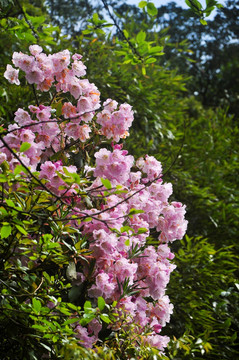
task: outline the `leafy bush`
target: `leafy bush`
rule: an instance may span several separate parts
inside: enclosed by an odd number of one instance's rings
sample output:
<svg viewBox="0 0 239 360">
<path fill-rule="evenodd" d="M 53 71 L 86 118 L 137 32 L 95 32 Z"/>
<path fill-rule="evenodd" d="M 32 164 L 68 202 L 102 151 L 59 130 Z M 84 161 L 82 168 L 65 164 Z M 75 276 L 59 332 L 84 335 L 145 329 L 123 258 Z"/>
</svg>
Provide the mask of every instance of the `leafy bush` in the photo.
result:
<svg viewBox="0 0 239 360">
<path fill-rule="evenodd" d="M 188 223 L 184 218 L 185 208 L 180 202 L 167 202 L 172 192 L 172 184 L 162 182 L 162 165 L 154 157 L 146 155 L 136 161 L 118 142 L 129 135 L 128 130 L 133 120 L 133 113 L 130 105 L 125 103 L 121 105 L 109 98 L 101 105 L 99 91 L 95 85 L 82 78 L 87 72 L 79 54 L 70 55 L 68 50 L 47 56 L 37 44 L 29 47 L 31 55 L 15 52 L 12 59 L 15 66 L 25 72 L 26 80 L 34 87 L 35 105 L 28 106 L 29 112 L 19 107 L 15 113 L 14 122 L 5 129 L 1 126 L 1 172 L 0 176 L 2 197 L 0 210 L 1 220 L 1 324 L 4 335 L 1 352 L 8 357 L 32 359 L 48 357 L 55 358 L 65 357 L 66 352 L 74 351 L 74 356 L 80 356 L 95 345 L 108 347 L 108 354 L 114 349 L 116 358 L 126 359 L 130 356 L 153 359 L 156 355 L 160 357 L 169 340 L 167 336 L 158 335 L 169 319 L 173 309 L 165 290 L 174 266 L 170 261 L 173 257 L 167 243 L 183 237 Z M 18 70 L 9 64 L 3 76 L 13 84 L 19 85 Z M 94 357 L 94 352 L 89 352 L 89 357 Z"/>
</svg>

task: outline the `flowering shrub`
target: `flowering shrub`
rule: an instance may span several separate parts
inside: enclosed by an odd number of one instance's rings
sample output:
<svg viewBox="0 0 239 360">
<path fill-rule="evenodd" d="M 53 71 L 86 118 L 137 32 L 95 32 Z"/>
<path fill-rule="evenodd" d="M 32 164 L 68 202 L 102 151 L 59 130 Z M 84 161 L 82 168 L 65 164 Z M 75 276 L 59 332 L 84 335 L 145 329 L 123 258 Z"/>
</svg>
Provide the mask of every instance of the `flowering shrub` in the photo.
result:
<svg viewBox="0 0 239 360">
<path fill-rule="evenodd" d="M 2 310 L 5 315 L 9 309 L 19 309 L 29 315 L 28 325 L 31 329 L 33 337 L 41 334 L 44 351 L 53 351 L 54 344 L 76 341 L 85 348 L 91 348 L 104 342 L 109 345 L 117 342 L 122 331 L 129 331 L 134 348 L 139 345 L 155 347 L 161 351 L 168 345 L 168 337 L 159 335 L 161 330 L 169 320 L 173 308 L 165 291 L 171 272 L 175 267 L 170 261 L 174 257 L 167 243 L 182 238 L 186 230 L 185 206 L 177 202 L 168 202 L 172 191 L 172 185 L 162 181 L 162 166 L 154 157 L 146 155 L 136 161 L 118 142 L 128 136 L 133 117 L 131 106 L 108 99 L 101 105 L 99 89 L 85 78 L 86 68 L 77 53 L 71 56 L 68 50 L 47 56 L 39 45 L 31 45 L 29 55 L 14 52 L 12 59 L 14 66 L 24 72 L 27 82 L 33 86 L 36 102 L 26 110 L 19 108 L 15 113 L 14 123 L 2 130 L 0 159 L 2 192 L 3 196 L 0 211 L 2 224 L 1 235 L 4 259 L 3 266 L 3 284 L 15 282 L 2 289 Z M 11 83 L 19 85 L 19 70 L 8 65 L 4 75 Z M 18 295 L 14 304 L 12 296 Z"/>
</svg>

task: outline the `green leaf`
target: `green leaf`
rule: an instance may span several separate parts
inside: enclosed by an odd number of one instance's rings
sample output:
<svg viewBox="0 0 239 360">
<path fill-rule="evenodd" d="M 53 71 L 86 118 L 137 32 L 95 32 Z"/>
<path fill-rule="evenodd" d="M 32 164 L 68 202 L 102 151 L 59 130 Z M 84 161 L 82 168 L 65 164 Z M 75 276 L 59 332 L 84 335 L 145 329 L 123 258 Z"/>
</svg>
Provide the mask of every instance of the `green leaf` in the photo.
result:
<svg viewBox="0 0 239 360">
<path fill-rule="evenodd" d="M 5 132 L 7 130 L 2 126 L 0 124 L 0 134 Z M 3 93 L 1 93 L 1 97 L 4 96 Z M 4 19 L 0 22 L 1 24 L 3 20 L 7 20 L 5 19 Z"/>
<path fill-rule="evenodd" d="M 200 19 L 200 23 L 203 25 L 207 25 L 207 21 L 203 19 Z"/>
<path fill-rule="evenodd" d="M 79 322 L 79 318 L 72 318 L 67 320 L 63 323 L 64 327 L 66 325 L 72 324 L 78 322 Z"/>
<path fill-rule="evenodd" d="M 106 323 L 108 324 L 112 322 L 111 321 L 109 318 L 108 314 L 101 314 L 100 316 L 101 320 L 102 320 Z"/>
<path fill-rule="evenodd" d="M 155 62 L 158 60 L 155 58 L 148 58 L 145 62 L 145 64 L 150 64 Z"/>
<path fill-rule="evenodd" d="M 190 0 L 185 0 L 186 5 L 191 8 L 192 4 L 191 5 Z"/>
<path fill-rule="evenodd" d="M 92 218 L 90 217 L 88 217 L 83 220 L 84 222 L 88 222 L 92 221 Z"/>
<path fill-rule="evenodd" d="M 25 172 L 27 170 L 23 167 L 25 166 L 19 165 L 17 165 L 14 170 L 14 174 L 17 175 L 21 173 L 21 172 Z"/>
<path fill-rule="evenodd" d="M 90 301 L 86 301 L 84 304 L 84 311 L 87 313 L 92 310 L 92 306 Z"/>
<path fill-rule="evenodd" d="M 71 315 L 71 311 L 63 307 L 62 307 L 59 309 L 61 313 L 67 316 L 70 316 Z"/>
<path fill-rule="evenodd" d="M 8 180 L 6 176 L 2 174 L 0 174 L 0 182 L 4 183 L 8 181 L 6 180 Z"/>
<path fill-rule="evenodd" d="M 236 332 L 232 335 L 231 340 L 233 343 L 237 338 L 237 332 Z"/>
<path fill-rule="evenodd" d="M 206 15 L 207 16 L 209 16 L 215 8 L 214 6 L 212 7 L 206 8 L 204 12 Z"/>
<path fill-rule="evenodd" d="M 109 180 L 107 179 L 101 178 L 101 181 L 103 185 L 104 185 L 106 189 L 110 190 L 112 187 L 112 186 Z"/>
<path fill-rule="evenodd" d="M 127 246 L 130 246 L 130 240 L 128 238 L 125 242 L 126 247 Z"/>
<path fill-rule="evenodd" d="M 91 314 L 84 314 L 82 319 L 80 320 L 80 324 L 83 326 L 87 325 L 88 323 L 92 321 L 95 317 L 95 314 L 93 313 L 89 313 Z"/>
<path fill-rule="evenodd" d="M 77 311 L 80 310 L 80 307 L 77 306 L 71 303 L 67 303 L 68 307 L 72 309 L 73 310 Z"/>
<path fill-rule="evenodd" d="M 124 29 L 123 31 L 125 38 L 129 39 L 127 38 L 129 38 L 129 34 L 127 30 Z"/>
<path fill-rule="evenodd" d="M 140 210 L 133 208 L 131 209 L 130 210 L 128 215 L 133 215 L 143 213 L 145 212 L 142 210 Z"/>
<path fill-rule="evenodd" d="M 21 145 L 20 150 L 20 152 L 24 152 L 28 150 L 31 146 L 31 144 L 27 142 L 23 142 Z"/>
<path fill-rule="evenodd" d="M 63 106 L 61 101 L 59 102 L 58 103 L 56 109 L 56 116 L 59 117 L 62 113 L 62 106 Z"/>
<path fill-rule="evenodd" d="M 148 231 L 148 229 L 146 228 L 139 228 L 137 232 L 137 234 L 141 234 L 149 232 Z"/>
<path fill-rule="evenodd" d="M 231 326 L 231 320 L 232 319 L 228 318 L 224 321 L 224 326 L 228 328 Z"/>
<path fill-rule="evenodd" d="M 136 41 L 139 43 L 145 42 L 144 41 L 146 37 L 146 33 L 145 32 L 141 30 L 137 35 L 136 37 Z"/>
<path fill-rule="evenodd" d="M 49 329 L 47 327 L 42 325 L 36 324 L 35 324 L 31 326 L 33 327 L 31 328 L 38 330 L 43 331 L 41 332 L 45 332 Z"/>
<path fill-rule="evenodd" d="M 197 7 L 199 10 L 202 9 L 202 4 L 197 0 L 191 0 L 191 1 L 195 7 Z"/>
<path fill-rule="evenodd" d="M 147 4 L 147 11 L 150 16 L 156 16 L 158 12 L 157 8 L 155 7 L 154 3 L 150 2 L 148 3 Z"/>
<path fill-rule="evenodd" d="M 147 1 L 140 1 L 138 5 L 139 8 L 145 8 L 143 7 L 147 6 Z"/>
<path fill-rule="evenodd" d="M 9 199 L 4 200 L 6 201 L 6 204 L 10 207 L 16 208 L 15 207 L 15 205 L 13 201 Z"/>
<path fill-rule="evenodd" d="M 86 35 L 89 34 L 91 34 L 93 32 L 93 28 L 92 30 L 88 29 L 84 30 L 81 32 Z"/>
<path fill-rule="evenodd" d="M 185 2 L 190 8 L 194 13 L 199 14 L 200 14 L 200 10 L 202 9 L 202 5 L 199 1 L 195 0 L 185 0 Z"/>
<path fill-rule="evenodd" d="M 148 52 L 148 54 L 154 54 L 154 56 L 158 55 L 159 54 L 161 55 L 162 54 L 163 46 L 156 46 L 151 48 L 150 48 Z"/>
<path fill-rule="evenodd" d="M 125 226 L 121 227 L 120 231 L 122 232 L 120 233 L 129 232 L 127 231 L 132 231 L 134 234 L 134 229 L 132 227 L 128 226 Z"/>
<path fill-rule="evenodd" d="M 206 0 L 206 4 L 208 8 L 209 7 L 213 6 L 217 4 L 217 1 L 215 0 Z"/>
<path fill-rule="evenodd" d="M 105 299 L 104 301 L 103 297 L 99 297 L 98 300 L 98 307 L 100 310 L 101 311 L 104 309 L 105 305 Z"/>
<path fill-rule="evenodd" d="M 38 313 L 40 312 L 42 305 L 41 307 L 41 303 L 40 300 L 39 300 L 35 298 L 33 298 L 32 301 L 32 308 Z"/>
<path fill-rule="evenodd" d="M 94 13 L 92 18 L 94 23 L 97 24 L 98 24 L 99 18 L 98 14 L 96 13 Z"/>
<path fill-rule="evenodd" d="M 10 224 L 5 224 L 7 225 L 3 225 L 1 229 L 1 237 L 2 239 L 5 238 L 9 237 L 10 233 L 11 235 L 12 228 Z"/>
<path fill-rule="evenodd" d="M 8 216 L 8 214 L 7 210 L 3 207 L 1 207 L 0 210 L 0 215 L 4 216 Z"/>
<path fill-rule="evenodd" d="M 22 226 L 15 224 L 15 227 L 24 235 L 28 235 L 28 233 Z"/>
</svg>

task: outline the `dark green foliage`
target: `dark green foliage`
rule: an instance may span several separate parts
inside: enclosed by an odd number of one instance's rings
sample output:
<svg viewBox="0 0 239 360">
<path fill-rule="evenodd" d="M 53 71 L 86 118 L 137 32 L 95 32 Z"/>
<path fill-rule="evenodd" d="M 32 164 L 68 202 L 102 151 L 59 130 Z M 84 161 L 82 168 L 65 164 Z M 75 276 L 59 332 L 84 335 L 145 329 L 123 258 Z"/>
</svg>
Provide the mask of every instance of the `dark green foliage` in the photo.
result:
<svg viewBox="0 0 239 360">
<path fill-rule="evenodd" d="M 175 197 L 187 203 L 189 224 L 188 235 L 201 235 L 209 237 L 212 242 L 218 247 L 233 244 L 238 247 L 237 237 L 238 231 L 238 221 L 239 217 L 238 208 L 239 193 L 238 192 L 238 132 L 239 132 L 237 124 L 232 116 L 227 116 L 223 110 L 219 109 L 216 111 L 208 110 L 204 110 L 198 102 L 192 98 L 187 101 L 188 107 L 184 142 L 180 159 L 173 168 L 170 177 L 171 179 L 176 176 L 177 182 Z"/>
<path fill-rule="evenodd" d="M 239 302 L 238 285 L 235 281 L 233 274 L 237 269 L 238 260 L 238 256 L 235 255 L 233 246 L 223 247 L 217 250 L 209 243 L 208 239 L 204 239 L 200 237 L 190 239 L 187 235 L 180 245 L 175 261 L 177 268 L 172 275 L 168 293 L 175 307 L 173 316 L 167 330 L 167 335 L 170 331 L 171 335 L 180 338 L 175 341 L 178 345 L 178 349 L 172 341 L 170 348 L 170 359 L 192 359 L 192 357 L 196 359 L 236 359 L 239 354 L 237 347 L 238 344 L 237 335 L 239 327 L 239 315 L 238 308 Z M 180 339 L 186 329 L 186 334 Z"/>
<path fill-rule="evenodd" d="M 63 0 L 56 1 L 52 0 L 48 0 L 46 3 L 47 9 L 51 18 L 52 22 L 61 27 L 61 28 L 65 34 L 73 36 L 77 34 L 79 30 L 86 26 L 87 21 L 92 15 L 94 11 L 99 11 L 101 7 L 99 5 L 95 8 L 91 1 L 87 0 L 75 0 L 71 1 Z"/>
<path fill-rule="evenodd" d="M 171 37 L 165 52 L 169 65 L 173 68 L 177 67 L 181 73 L 191 75 L 191 80 L 188 84 L 189 94 L 197 94 L 198 98 L 206 107 L 229 106 L 229 111 L 237 116 L 238 112 L 238 102 L 237 97 L 239 85 L 238 84 L 238 68 L 239 70 L 238 57 L 239 48 L 238 41 L 238 37 L 239 1 L 227 0 L 225 8 L 220 9 L 213 20 L 208 20 L 208 26 L 204 26 L 200 23 L 196 23 L 193 17 L 187 18 L 184 10 L 172 2 L 167 6 L 163 6 L 158 9 L 157 22 L 168 28 L 167 34 Z"/>
</svg>

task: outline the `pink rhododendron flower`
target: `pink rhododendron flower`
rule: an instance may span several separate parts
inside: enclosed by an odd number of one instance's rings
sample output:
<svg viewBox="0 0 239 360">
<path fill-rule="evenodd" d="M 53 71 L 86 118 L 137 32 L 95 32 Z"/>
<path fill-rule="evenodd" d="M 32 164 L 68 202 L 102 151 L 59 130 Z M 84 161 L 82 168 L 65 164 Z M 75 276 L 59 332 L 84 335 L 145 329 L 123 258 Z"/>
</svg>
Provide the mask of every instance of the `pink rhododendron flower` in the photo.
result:
<svg viewBox="0 0 239 360">
<path fill-rule="evenodd" d="M 165 241 L 165 242 L 177 240 L 175 239 L 181 239 L 184 235 L 186 231 L 187 227 L 187 222 L 184 217 L 186 212 L 185 207 L 180 203 L 176 202 L 172 202 L 172 204 L 164 208 L 162 211 L 163 216 L 159 216 L 159 221 L 157 227 L 157 231 L 161 231 L 161 233 L 159 237 L 159 240 Z"/>
<path fill-rule="evenodd" d="M 82 325 L 77 325 L 75 329 L 76 333 L 77 333 L 76 337 L 80 340 L 80 344 L 87 348 L 92 348 L 94 343 L 95 343 L 97 339 L 96 336 L 90 336 L 86 328 L 81 326 Z"/>
<path fill-rule="evenodd" d="M 30 116 L 29 113 L 20 108 L 15 112 L 15 114 L 14 121 L 20 125 L 18 126 L 22 126 L 27 125 L 32 123 L 33 121 Z"/>
<path fill-rule="evenodd" d="M 113 282 L 113 277 L 103 272 L 100 272 L 96 277 L 96 281 L 95 279 L 96 284 L 91 287 L 88 292 L 89 296 L 98 298 L 96 297 L 102 296 L 106 299 L 111 298 L 112 295 L 115 290 L 117 284 L 114 280 Z"/>
<path fill-rule="evenodd" d="M 167 347 L 168 343 L 170 340 L 170 338 L 166 336 L 156 335 L 150 335 L 146 337 L 146 342 L 151 345 L 151 346 L 159 349 L 162 350 Z"/>
<path fill-rule="evenodd" d="M 26 78 L 30 85 L 31 84 L 39 84 L 44 81 L 44 75 L 42 71 L 36 66 L 33 66 L 30 71 L 29 70 L 26 74 Z"/>
<path fill-rule="evenodd" d="M 65 102 L 62 107 L 62 114 L 63 114 L 65 119 L 72 117 L 75 117 L 77 112 L 76 109 L 76 107 L 70 102 Z"/>
<path fill-rule="evenodd" d="M 68 50 L 64 50 L 64 51 L 57 53 L 51 56 L 51 60 L 52 60 L 54 71 L 57 73 L 59 73 L 67 68 L 70 63 L 70 53 Z"/>
<path fill-rule="evenodd" d="M 22 70 L 27 74 L 27 73 L 31 72 L 35 64 L 35 60 L 33 56 L 31 56 L 24 54 L 20 52 L 19 53 L 15 52 L 13 54 L 12 60 L 14 65 Z"/>
<path fill-rule="evenodd" d="M 41 47 L 38 45 L 31 45 L 30 47 L 29 45 L 29 50 L 31 53 L 31 54 L 35 56 L 39 54 L 43 51 L 42 47 Z"/>
<path fill-rule="evenodd" d="M 4 77 L 12 84 L 20 85 L 20 80 L 19 82 L 18 76 L 19 70 L 14 69 L 11 65 L 7 65 L 7 68 L 5 72 L 4 73 Z"/>
<path fill-rule="evenodd" d="M 75 99 L 79 99 L 79 98 L 82 94 L 82 89 L 80 85 L 79 80 L 74 76 L 75 77 L 71 77 L 71 81 L 69 82 L 67 86 L 67 90 L 73 95 Z"/>
<path fill-rule="evenodd" d="M 83 96 L 82 95 L 78 101 L 77 106 L 77 110 L 79 114 L 82 114 L 88 111 L 94 110 L 93 109 L 93 105 L 91 99 L 87 97 Z"/>
<path fill-rule="evenodd" d="M 104 108 L 104 110 L 111 112 L 113 112 L 116 108 L 117 110 L 118 102 L 115 102 L 117 101 L 111 99 L 107 99 L 103 104 Z"/>
<path fill-rule="evenodd" d="M 103 111 L 97 115 L 97 121 L 102 127 L 100 131 L 105 136 L 109 139 L 111 138 L 115 141 L 118 142 L 121 138 L 125 138 L 129 135 L 128 130 L 132 124 L 133 118 L 133 113 L 130 106 L 127 104 L 121 104 L 118 111 L 113 111 L 113 109 L 117 107 L 117 103 L 110 100 L 109 98 L 108 101 L 103 104 L 107 104 L 106 105 Z"/>
<path fill-rule="evenodd" d="M 7 160 L 7 155 L 4 153 L 0 152 L 0 164 L 1 164 L 5 161 Z"/>
<path fill-rule="evenodd" d="M 95 176 L 105 177 L 111 181 L 117 182 L 123 184 L 127 181 L 129 177 L 129 173 L 134 161 L 133 157 L 130 155 L 128 155 L 123 151 L 116 149 L 111 152 L 105 149 L 100 149 L 100 152 L 95 153 L 96 163 L 96 167 L 94 173 Z"/>
<path fill-rule="evenodd" d="M 158 178 L 162 175 L 162 167 L 160 162 L 156 160 L 153 156 L 149 156 L 147 155 L 146 154 L 145 159 L 141 158 L 138 161 L 137 159 L 136 165 L 143 173 L 147 174 L 147 179 L 150 181 L 152 181 Z"/>
<path fill-rule="evenodd" d="M 83 63 L 82 61 L 73 60 L 75 61 L 72 63 L 72 67 L 73 75 L 80 77 L 85 75 L 86 73 L 86 67 Z"/>
</svg>

